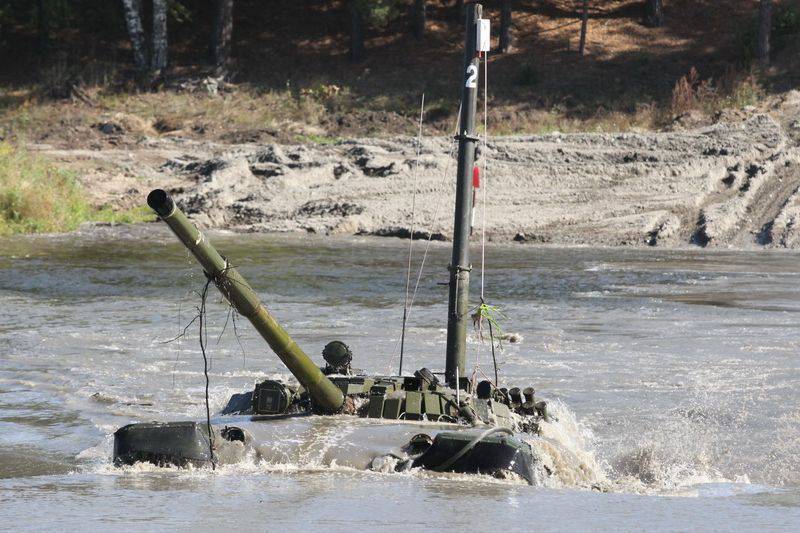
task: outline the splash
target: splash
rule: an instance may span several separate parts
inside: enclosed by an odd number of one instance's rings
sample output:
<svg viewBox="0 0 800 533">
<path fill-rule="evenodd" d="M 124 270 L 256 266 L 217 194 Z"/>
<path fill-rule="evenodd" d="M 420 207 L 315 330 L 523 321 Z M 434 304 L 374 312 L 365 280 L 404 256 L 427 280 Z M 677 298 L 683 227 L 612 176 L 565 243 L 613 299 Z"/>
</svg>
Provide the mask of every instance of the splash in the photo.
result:
<svg viewBox="0 0 800 533">
<path fill-rule="evenodd" d="M 548 403 L 548 411 L 551 416 L 549 421 L 539 423 L 540 436 L 523 439 L 529 443 L 538 457 L 542 471 L 536 476 L 537 485 L 561 488 L 574 488 L 600 490 L 608 490 L 609 482 L 604 470 L 597 460 L 591 445 L 593 436 L 589 428 L 579 423 L 574 414 L 561 400 Z"/>
<path fill-rule="evenodd" d="M 744 490 L 751 482 L 746 474 L 726 474 L 720 469 L 719 428 L 711 424 L 727 424 L 737 420 L 709 407 L 695 404 L 690 408 L 675 408 L 648 428 L 624 427 L 622 441 L 599 442 L 587 424 L 579 420 L 563 401 L 549 401 L 550 421 L 540 423 L 540 435 L 523 437 L 537 456 L 534 484 L 541 487 L 659 495 L 698 496 L 711 487 L 723 486 L 736 490 Z M 283 436 L 257 448 L 258 452 L 227 468 L 233 473 L 268 472 L 329 472 L 371 470 L 374 474 L 431 477 L 431 473 L 415 469 L 410 472 L 394 472 L 398 460 L 389 455 L 376 463 L 373 456 L 356 459 L 350 441 L 363 441 L 365 436 L 354 433 L 364 424 L 362 420 L 338 419 L 323 427 Z M 110 464 L 112 438 L 109 434 L 103 442 L 80 453 L 77 457 L 87 469 L 100 473 L 118 472 L 130 474 L 175 470 L 142 465 L 118 469 Z M 785 418 L 780 434 L 790 448 L 795 443 L 797 412 Z M 227 397 L 229 390 L 218 390 L 219 398 Z M 443 480 L 452 477 L 445 473 Z M 109 432 L 111 426 L 102 429 Z"/>
<path fill-rule="evenodd" d="M 655 420 L 651 427 L 641 428 L 626 428 L 626 438 L 610 447 L 616 449 L 610 461 L 609 471 L 616 491 L 671 495 L 696 495 L 699 486 L 712 484 L 750 484 L 747 474 L 725 473 L 721 465 L 728 464 L 730 470 L 736 467 L 730 461 L 724 435 L 738 421 L 725 409 L 713 409 L 708 405 L 696 404 L 689 408 L 674 409 Z"/>
</svg>

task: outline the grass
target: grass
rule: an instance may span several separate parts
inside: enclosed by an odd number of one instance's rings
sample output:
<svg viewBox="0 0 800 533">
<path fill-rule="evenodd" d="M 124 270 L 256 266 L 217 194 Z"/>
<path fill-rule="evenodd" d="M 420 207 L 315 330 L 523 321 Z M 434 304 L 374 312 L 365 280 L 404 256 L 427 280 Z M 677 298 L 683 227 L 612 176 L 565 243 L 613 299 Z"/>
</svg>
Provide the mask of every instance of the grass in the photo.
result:
<svg viewBox="0 0 800 533">
<path fill-rule="evenodd" d="M 222 86 L 215 96 L 199 85 L 193 91 L 168 89 L 152 92 L 135 90 L 135 86 L 103 83 L 104 77 L 88 74 L 79 78 L 89 80 L 84 87 L 92 102 L 66 99 L 54 100 L 46 85 L 63 86 L 57 75 L 70 71 L 61 69 L 37 85 L 0 87 L 0 138 L 74 146 L 102 146 L 108 138 L 97 133 L 97 125 L 111 120 L 121 126 L 127 143 L 168 134 L 231 143 L 263 141 L 329 144 L 346 137 L 415 135 L 421 93 L 426 92 L 425 134 L 450 134 L 459 108 L 450 87 L 435 75 L 427 88 L 411 86 L 405 91 L 398 91 L 395 70 L 378 70 L 368 75 L 362 72 L 322 73 L 315 77 L 286 80 L 285 84 L 260 85 L 254 82 Z M 665 69 L 665 60 L 652 50 L 607 36 L 610 53 L 629 54 L 618 74 L 598 76 L 598 71 L 607 57 L 577 59 L 571 56 L 561 57 L 561 68 L 540 59 L 534 62 L 515 53 L 497 60 L 494 88 L 491 92 L 489 124 L 492 135 L 562 132 L 611 132 L 662 129 L 687 111 L 701 111 L 712 116 L 720 110 L 759 103 L 768 92 L 765 74 L 746 67 L 712 68 L 700 61 L 694 78 L 690 73 L 689 52 L 680 56 L 687 70 Z M 661 32 L 646 31 L 649 38 L 666 38 Z M 578 72 L 576 79 L 559 79 L 562 74 Z M 659 90 L 654 92 L 652 76 L 657 71 Z"/>
<path fill-rule="evenodd" d="M 41 97 L 37 87 L 24 88 L 13 92 L 0 90 L 0 138 L 36 141 L 62 139 L 73 145 L 71 134 L 84 143 L 89 139 L 82 132 L 91 131 L 96 124 L 108 121 L 119 123 L 127 134 L 134 138 L 151 137 L 178 132 L 183 135 L 222 139 L 228 134 L 254 130 L 270 130 L 289 140 L 296 134 L 304 134 L 307 127 L 315 134 L 326 109 L 321 95 L 294 94 L 290 89 L 275 91 L 262 91 L 246 87 L 238 88 L 235 93 L 221 93 L 217 96 L 210 96 L 202 92 L 192 93 L 165 91 L 151 93 L 143 92 L 118 92 L 99 87 L 89 88 L 95 104 L 90 106 L 83 103 Z"/>
<path fill-rule="evenodd" d="M 53 33 L 58 52 L 41 62 L 30 45 L 22 57 L 8 56 L 15 64 L 0 87 L 0 137 L 102 149 L 108 139 L 91 127 L 101 121 L 118 121 L 127 135 L 114 146 L 160 135 L 174 135 L 224 142 L 304 142 L 324 144 L 338 138 L 415 134 L 421 93 L 426 97 L 425 132 L 430 135 L 451 135 L 456 118 L 463 25 L 452 1 L 429 2 L 428 25 L 424 39 L 410 38 L 405 14 L 380 8 L 381 18 L 368 26 L 365 61 L 357 64 L 348 63 L 346 29 L 349 19 L 345 1 L 313 2 L 279 1 L 277 9 L 263 10 L 257 2 L 237 6 L 237 39 L 234 86 L 223 84 L 215 97 L 197 83 L 205 73 L 200 57 L 206 44 L 201 20 L 176 20 L 170 35 L 171 76 L 159 91 L 139 90 L 131 77 L 128 39 L 119 19 L 115 31 L 104 32 L 108 41 L 97 49 L 85 50 L 85 36 L 72 28 Z M 687 111 L 710 113 L 759 102 L 765 96 L 786 90 L 769 82 L 772 75 L 779 83 L 797 77 L 795 67 L 776 77 L 790 56 L 800 33 L 800 0 L 776 2 L 773 31 L 775 59 L 771 72 L 759 72 L 761 95 L 754 85 L 733 89 L 721 82 L 730 67 L 747 76 L 755 44 L 757 5 L 751 0 L 673 0 L 663 28 L 647 28 L 641 24 L 641 0 L 610 0 L 592 3 L 585 57 L 577 55 L 577 3 L 573 0 L 521 3 L 514 8 L 513 52 L 490 55 L 490 131 L 495 135 L 590 131 L 659 130 Z M 715 82 L 693 87 L 673 106 L 671 88 L 694 66 L 699 72 L 698 84 L 713 77 Z M 51 100 L 77 79 L 91 96 L 93 103 Z M 0 55 L 18 50 L 30 35 L 12 27 Z M 485 5 L 485 13 L 497 26 L 499 2 Z"/>
<path fill-rule="evenodd" d="M 710 115 L 725 109 L 738 109 L 758 103 L 764 96 L 763 88 L 754 74 L 738 74 L 732 73 L 723 77 L 719 80 L 710 79 L 701 79 L 696 69 L 692 68 L 689 73 L 679 79 L 673 88 L 671 103 L 669 110 L 672 117 L 679 116 L 693 110 L 698 110 Z"/>
<path fill-rule="evenodd" d="M 483 325 L 485 321 L 487 325 L 486 328 L 492 337 L 492 342 L 497 339 L 500 346 L 502 346 L 502 340 L 503 333 L 499 321 L 506 318 L 506 316 L 499 307 L 490 305 L 483 302 L 477 306 L 475 311 L 472 315 L 473 323 L 478 334 L 481 340 L 485 339 Z"/>
<path fill-rule="evenodd" d="M 142 93 L 134 95 L 126 93 L 101 96 L 98 100 L 98 106 L 107 112 L 131 114 L 140 118 L 146 123 L 154 124 L 160 122 L 184 128 L 205 123 L 220 123 L 219 126 L 226 124 L 242 129 L 253 129 L 274 126 L 291 121 L 301 121 L 316 122 L 323 111 L 322 107 L 314 98 L 302 96 L 296 97 L 288 91 L 245 91 L 213 97 L 202 94 L 178 93 L 166 91 L 158 93 Z"/>
<path fill-rule="evenodd" d="M 0 234 L 51 232 L 56 232 L 73 230 L 82 222 L 89 218 L 90 209 L 81 195 L 80 187 L 72 176 L 33 156 L 8 144 L 1 144 L 0 149 Z"/>
<path fill-rule="evenodd" d="M 81 186 L 71 173 L 58 168 L 45 160 L 7 143 L 0 143 L 0 234 L 67 232 L 75 229 L 83 222 L 94 221 L 112 223 L 131 223 L 152 220 L 153 216 L 140 208 L 118 213 L 109 208 L 94 209 L 85 200 Z"/>
<path fill-rule="evenodd" d="M 119 124 L 130 142 L 167 134 L 237 143 L 237 135 L 264 131 L 277 142 L 323 144 L 334 144 L 343 138 L 364 136 L 411 135 L 415 134 L 419 104 L 388 98 L 359 99 L 343 90 L 332 95 L 317 88 L 310 91 L 263 91 L 241 85 L 233 93 L 210 96 L 205 94 L 164 91 L 156 93 L 109 93 L 97 88 L 94 106 L 71 102 L 14 96 L 18 105 L 0 106 L 0 138 L 13 139 L 20 143 L 27 141 L 52 143 L 60 140 L 66 146 L 84 146 L 91 141 L 103 143 L 106 138 L 98 133 L 96 125 L 109 121 Z M 615 132 L 632 130 L 659 130 L 683 113 L 695 108 L 710 114 L 724 108 L 739 108 L 759 102 L 765 93 L 754 76 L 740 75 L 737 79 L 701 80 L 687 76 L 676 83 L 671 102 L 643 102 L 634 96 L 621 95 L 612 105 L 594 102 L 566 105 L 557 101 L 533 105 L 529 103 L 493 102 L 490 107 L 489 126 L 492 135 L 586 132 Z M 458 108 L 434 99 L 426 108 L 426 135 L 450 134 Z M 483 124 L 482 109 L 478 109 L 478 123 Z"/>
</svg>

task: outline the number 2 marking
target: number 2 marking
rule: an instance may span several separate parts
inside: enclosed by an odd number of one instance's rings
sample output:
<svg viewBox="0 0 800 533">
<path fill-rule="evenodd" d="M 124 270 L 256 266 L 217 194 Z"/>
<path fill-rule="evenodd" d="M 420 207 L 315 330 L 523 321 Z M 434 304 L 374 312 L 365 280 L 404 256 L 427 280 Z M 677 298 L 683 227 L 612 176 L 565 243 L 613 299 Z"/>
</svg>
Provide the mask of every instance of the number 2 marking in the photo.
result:
<svg viewBox="0 0 800 533">
<path fill-rule="evenodd" d="M 468 88 L 477 88 L 477 83 L 478 69 L 476 65 L 470 64 L 467 68 L 466 73 L 467 71 L 467 77 L 465 85 Z"/>
</svg>

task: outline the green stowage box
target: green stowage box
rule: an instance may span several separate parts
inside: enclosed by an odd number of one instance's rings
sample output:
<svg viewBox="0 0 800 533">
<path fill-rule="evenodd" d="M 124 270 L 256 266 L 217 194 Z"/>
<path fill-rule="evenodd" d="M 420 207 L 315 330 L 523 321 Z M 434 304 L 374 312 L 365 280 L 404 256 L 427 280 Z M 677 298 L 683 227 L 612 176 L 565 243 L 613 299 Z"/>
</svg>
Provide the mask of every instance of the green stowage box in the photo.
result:
<svg viewBox="0 0 800 533">
<path fill-rule="evenodd" d="M 345 395 L 357 395 L 369 393 L 374 384 L 374 380 L 372 379 L 357 377 L 340 377 L 336 378 L 331 378 L 331 379 Z"/>
<path fill-rule="evenodd" d="M 351 395 L 362 394 L 365 392 L 363 383 L 349 383 L 345 381 L 342 381 L 337 384 L 342 391 L 346 395 Z"/>
<path fill-rule="evenodd" d="M 382 385 L 373 385 L 369 390 L 369 395 L 371 399 L 374 395 L 383 396 L 386 394 L 386 389 L 387 388 Z"/>
<path fill-rule="evenodd" d="M 428 417 L 435 416 L 437 417 L 442 414 L 441 403 L 439 395 L 432 393 L 427 392 L 423 394 L 424 410 Z"/>
<path fill-rule="evenodd" d="M 384 400 L 383 418 L 390 419 L 398 419 L 401 412 L 402 398 L 388 398 Z"/>
<path fill-rule="evenodd" d="M 410 391 L 406 393 L 405 410 L 406 415 L 405 418 L 411 420 L 418 420 L 422 418 L 422 393 L 414 391 Z"/>
<path fill-rule="evenodd" d="M 384 398 L 385 398 L 383 394 L 371 394 L 369 398 L 370 402 L 369 404 L 368 417 L 371 418 L 381 418 L 383 414 L 384 404 Z"/>
</svg>

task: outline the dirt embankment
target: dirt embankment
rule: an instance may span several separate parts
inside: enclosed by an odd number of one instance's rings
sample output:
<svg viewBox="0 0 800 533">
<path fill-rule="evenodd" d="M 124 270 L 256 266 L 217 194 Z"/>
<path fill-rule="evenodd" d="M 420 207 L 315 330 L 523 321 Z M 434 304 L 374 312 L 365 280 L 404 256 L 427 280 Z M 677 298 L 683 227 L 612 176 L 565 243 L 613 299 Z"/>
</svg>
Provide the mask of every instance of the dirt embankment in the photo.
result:
<svg viewBox="0 0 800 533">
<path fill-rule="evenodd" d="M 487 233 L 490 239 L 557 244 L 748 247 L 752 246 L 799 247 L 800 235 L 796 228 L 800 213 L 800 152 L 797 143 L 800 92 L 788 93 L 774 118 L 762 113 L 734 123 L 722 122 L 702 129 L 661 133 L 561 134 L 491 139 L 478 160 L 484 174 L 475 221 L 481 227 L 483 209 L 480 198 L 485 195 Z M 446 138 L 424 139 L 418 159 L 415 139 L 388 140 L 358 139 L 330 145 L 222 145 L 174 140 L 155 140 L 131 150 L 41 150 L 67 161 L 86 158 L 84 180 L 97 202 L 126 206 L 143 200 L 148 188 L 158 185 L 173 191 L 182 207 L 202 226 L 249 231 L 299 231 L 332 234 L 410 235 L 413 192 L 416 187 L 415 234 L 445 239 L 451 235 L 455 163 L 452 142 Z"/>
</svg>

